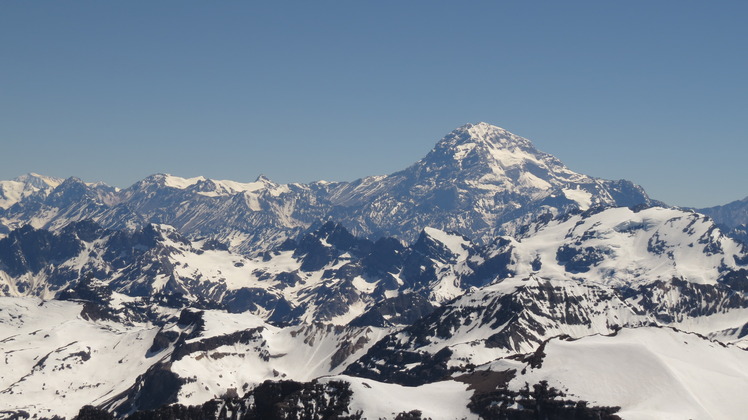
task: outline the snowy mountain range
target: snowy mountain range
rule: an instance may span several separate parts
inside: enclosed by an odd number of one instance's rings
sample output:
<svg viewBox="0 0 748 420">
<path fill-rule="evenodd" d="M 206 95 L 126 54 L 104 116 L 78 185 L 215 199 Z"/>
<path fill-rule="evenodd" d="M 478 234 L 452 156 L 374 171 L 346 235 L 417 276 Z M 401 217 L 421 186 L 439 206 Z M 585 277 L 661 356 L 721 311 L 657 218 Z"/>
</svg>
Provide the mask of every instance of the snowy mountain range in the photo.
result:
<svg viewBox="0 0 748 420">
<path fill-rule="evenodd" d="M 528 140 L 486 123 L 461 126 L 441 140 L 424 158 L 408 168 L 390 175 L 367 177 L 350 183 L 321 181 L 309 184 L 278 184 L 262 177 L 251 183 L 211 180 L 200 177 L 187 179 L 161 174 L 151 176 L 123 190 L 100 184 L 89 184 L 75 178 L 60 180 L 32 174 L 0 183 L 0 235 L 25 225 L 57 231 L 72 221 L 93 220 L 108 229 L 137 228 L 150 223 L 171 225 L 188 238 L 214 238 L 240 253 L 255 253 L 278 245 L 329 220 L 340 223 L 355 235 L 374 239 L 391 236 L 411 242 L 425 226 L 457 232 L 484 244 L 499 234 L 512 233 L 518 225 L 544 213 L 556 214 L 597 206 L 627 206 L 655 204 L 640 187 L 628 181 L 606 181 L 573 172 L 552 156 L 537 150 Z"/>
<path fill-rule="evenodd" d="M 343 419 L 504 419 L 551 418 L 568 419 L 739 419 L 748 408 L 743 392 L 748 385 L 748 249 L 711 218 L 695 211 L 671 208 L 648 198 L 641 188 L 627 181 L 605 181 L 572 172 L 554 157 L 536 150 L 528 140 L 484 123 L 462 126 L 442 139 L 425 158 L 401 172 L 344 183 L 276 184 L 262 176 L 252 183 L 154 175 L 126 189 L 31 174 L 0 183 L 0 343 L 5 363 L 0 378 L 0 418 Z"/>
</svg>

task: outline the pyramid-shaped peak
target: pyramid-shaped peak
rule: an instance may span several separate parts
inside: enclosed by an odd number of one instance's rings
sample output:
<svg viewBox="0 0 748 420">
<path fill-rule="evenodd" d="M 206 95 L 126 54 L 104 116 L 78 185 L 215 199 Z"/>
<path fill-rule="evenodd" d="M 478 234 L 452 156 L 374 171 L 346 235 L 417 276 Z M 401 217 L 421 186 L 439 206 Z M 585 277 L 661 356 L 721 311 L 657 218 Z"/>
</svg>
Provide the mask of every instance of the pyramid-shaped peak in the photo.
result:
<svg viewBox="0 0 748 420">
<path fill-rule="evenodd" d="M 270 183 L 274 183 L 272 180 L 265 175 L 263 174 L 259 174 L 261 175 L 258 175 L 254 182 Z"/>
<path fill-rule="evenodd" d="M 537 150 L 529 140 L 514 134 L 500 127 L 483 122 L 473 124 L 467 124 L 457 128 L 440 140 L 422 162 L 430 162 L 438 166 L 449 165 L 453 162 L 463 169 L 471 168 L 478 171 L 483 169 L 497 173 L 510 166 L 523 166 L 527 161 L 537 162 L 555 159 L 548 155 Z M 554 161 L 554 165 L 562 163 Z"/>
<path fill-rule="evenodd" d="M 452 145 L 459 144 L 467 144 L 471 143 L 478 144 L 485 144 L 490 146 L 503 148 L 520 147 L 524 148 L 533 147 L 531 142 L 527 139 L 516 135 L 505 129 L 485 122 L 479 122 L 474 124 L 470 123 L 457 128 L 440 142 Z"/>
<path fill-rule="evenodd" d="M 477 186 L 486 191 L 511 191 L 515 193 L 533 191 L 547 191 L 571 183 L 592 182 L 591 178 L 572 171 L 556 158 L 535 148 L 529 140 L 514 134 L 502 128 L 483 122 L 461 126 L 446 135 L 424 158 L 408 169 L 414 177 L 443 185 L 470 184 L 472 189 Z M 460 194 L 445 193 L 434 200 L 435 205 L 449 206 L 460 200 Z"/>
</svg>

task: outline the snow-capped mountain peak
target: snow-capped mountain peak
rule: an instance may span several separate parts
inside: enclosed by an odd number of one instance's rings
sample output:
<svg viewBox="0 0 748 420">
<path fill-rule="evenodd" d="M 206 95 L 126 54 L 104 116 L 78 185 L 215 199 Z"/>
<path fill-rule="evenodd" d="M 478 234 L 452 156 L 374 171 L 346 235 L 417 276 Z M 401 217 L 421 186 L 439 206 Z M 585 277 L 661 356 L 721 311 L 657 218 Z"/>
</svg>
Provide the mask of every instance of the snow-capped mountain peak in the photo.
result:
<svg viewBox="0 0 748 420">
<path fill-rule="evenodd" d="M 0 181 L 0 209 L 8 209 L 16 203 L 30 196 L 35 195 L 45 196 L 64 181 L 62 179 L 40 175 L 35 173 L 29 173 L 20 176 L 10 181 Z"/>
<path fill-rule="evenodd" d="M 529 140 L 515 135 L 502 128 L 484 123 L 466 124 L 454 130 L 438 142 L 430 154 L 434 158 L 438 157 L 451 158 L 457 161 L 461 161 L 476 153 L 486 153 L 490 155 L 493 150 L 503 150 L 507 153 L 521 149 L 534 149 Z M 511 157 L 511 153 L 501 158 Z"/>
<path fill-rule="evenodd" d="M 529 140 L 514 134 L 502 128 L 481 122 L 477 124 L 468 124 L 456 129 L 442 139 L 428 155 L 415 165 L 427 173 L 445 173 L 445 177 L 455 178 L 465 183 L 471 183 L 479 188 L 498 191 L 543 191 L 574 182 L 592 182 L 592 178 L 573 172 L 552 156 L 537 150 Z"/>
<path fill-rule="evenodd" d="M 162 185 L 169 187 L 180 189 L 185 189 L 201 181 L 205 181 L 205 178 L 201 176 L 190 178 L 184 178 L 175 176 L 168 174 L 157 174 L 152 177 L 156 180 Z"/>
<path fill-rule="evenodd" d="M 519 146 L 532 147 L 532 143 L 527 139 L 516 135 L 503 128 L 483 122 L 479 122 L 475 124 L 469 123 L 457 128 L 452 132 L 462 134 L 455 138 L 465 143 L 484 143 L 490 145 L 507 148 Z"/>
<path fill-rule="evenodd" d="M 41 188 L 50 187 L 54 188 L 63 182 L 64 180 L 60 178 L 51 177 L 42 175 L 32 172 L 19 176 L 13 180 L 16 181 L 33 186 L 37 188 Z"/>
<path fill-rule="evenodd" d="M 261 174 L 255 182 L 240 182 L 229 180 L 216 180 L 200 176 L 189 178 L 185 178 L 163 173 L 159 173 L 148 176 L 128 189 L 133 190 L 142 190 L 150 188 L 178 190 L 189 195 L 195 194 L 209 197 L 232 196 L 240 193 L 249 192 L 256 192 L 262 190 L 270 190 L 280 186 Z"/>
</svg>

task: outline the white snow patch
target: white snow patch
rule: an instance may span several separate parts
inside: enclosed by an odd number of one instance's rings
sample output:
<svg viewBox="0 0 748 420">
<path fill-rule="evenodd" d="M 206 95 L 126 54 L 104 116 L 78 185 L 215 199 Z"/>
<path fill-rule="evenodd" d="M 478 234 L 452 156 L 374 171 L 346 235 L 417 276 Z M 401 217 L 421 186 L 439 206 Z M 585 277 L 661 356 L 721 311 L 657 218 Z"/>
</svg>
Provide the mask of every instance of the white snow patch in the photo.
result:
<svg viewBox="0 0 748 420">
<path fill-rule="evenodd" d="M 205 181 L 205 178 L 201 176 L 190 178 L 183 178 L 167 174 L 163 176 L 164 186 L 180 189 L 185 189 L 201 181 Z"/>
<path fill-rule="evenodd" d="M 446 246 L 450 252 L 458 256 L 460 260 L 467 258 L 468 254 L 466 247 L 468 243 L 464 238 L 457 234 L 448 233 L 441 230 L 429 227 L 425 227 L 424 231 L 427 235 Z"/>
<path fill-rule="evenodd" d="M 345 376 L 334 376 L 320 380 L 325 381 L 340 380 L 350 383 L 353 394 L 351 401 L 351 412 L 362 411 L 364 417 L 370 419 L 394 419 L 399 413 L 420 410 L 423 418 L 444 419 L 475 419 L 479 418 L 467 408 L 472 392 L 467 390 L 467 384 L 451 381 L 445 381 L 414 387 L 407 387 L 399 385 L 383 383 L 368 379 Z"/>
<path fill-rule="evenodd" d="M 564 189 L 562 190 L 565 196 L 570 200 L 574 201 L 578 203 L 581 210 L 588 210 L 592 203 L 592 194 L 585 190 L 577 188 L 578 189 Z"/>
</svg>

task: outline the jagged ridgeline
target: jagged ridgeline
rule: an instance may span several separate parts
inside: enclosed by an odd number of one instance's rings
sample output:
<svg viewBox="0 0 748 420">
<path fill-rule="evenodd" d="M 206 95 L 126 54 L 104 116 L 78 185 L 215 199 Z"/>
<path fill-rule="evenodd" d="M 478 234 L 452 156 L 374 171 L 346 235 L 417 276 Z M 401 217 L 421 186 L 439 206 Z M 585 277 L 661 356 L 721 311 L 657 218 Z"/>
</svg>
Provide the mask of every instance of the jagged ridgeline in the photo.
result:
<svg viewBox="0 0 748 420">
<path fill-rule="evenodd" d="M 628 181 L 605 181 L 572 172 L 552 156 L 537 151 L 528 140 L 482 122 L 461 127 L 442 139 L 425 158 L 401 172 L 347 183 L 277 184 L 263 177 L 250 183 L 155 175 L 123 190 L 73 179 L 59 180 L 32 174 L 0 183 L 0 349 L 5 357 L 0 376 L 0 418 L 295 419 L 489 419 L 740 418 L 748 408 L 742 393 L 748 386 L 748 249 L 706 215 L 663 206 Z"/>
<path fill-rule="evenodd" d="M 549 212 L 555 214 L 602 205 L 615 206 L 653 205 L 642 188 L 627 181 L 602 180 L 573 172 L 554 157 L 537 150 L 528 140 L 486 123 L 462 126 L 445 137 L 422 159 L 404 170 L 385 176 L 373 176 L 350 182 L 317 182 L 309 184 L 277 184 L 262 176 L 250 183 L 211 180 L 200 177 L 187 179 L 161 174 L 151 176 L 123 190 L 100 184 L 89 184 L 75 178 L 63 180 L 31 174 L 0 183 L 0 235 L 31 222 L 35 227 L 58 231 L 71 222 L 89 219 L 108 229 L 141 228 L 149 223 L 170 225 L 189 238 L 211 238 L 228 245 L 231 250 L 243 253 L 253 253 L 271 248 L 329 219 L 340 223 L 354 234 L 374 240 L 381 237 L 394 237 L 409 242 L 415 239 L 425 227 L 457 232 L 479 243 L 491 242 L 498 234 L 513 233 L 518 225 Z"/>
</svg>

